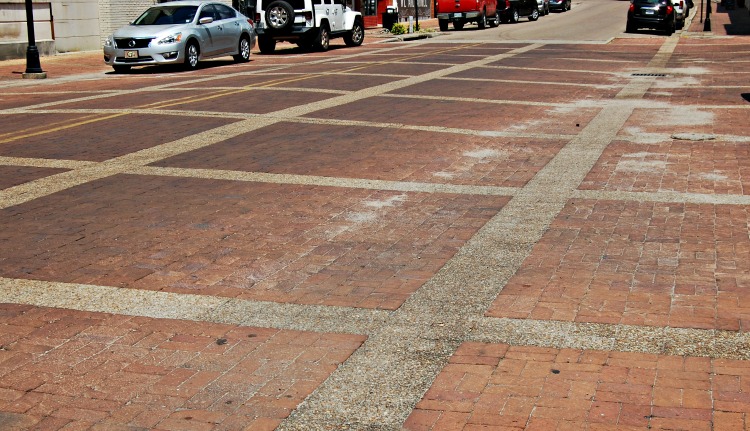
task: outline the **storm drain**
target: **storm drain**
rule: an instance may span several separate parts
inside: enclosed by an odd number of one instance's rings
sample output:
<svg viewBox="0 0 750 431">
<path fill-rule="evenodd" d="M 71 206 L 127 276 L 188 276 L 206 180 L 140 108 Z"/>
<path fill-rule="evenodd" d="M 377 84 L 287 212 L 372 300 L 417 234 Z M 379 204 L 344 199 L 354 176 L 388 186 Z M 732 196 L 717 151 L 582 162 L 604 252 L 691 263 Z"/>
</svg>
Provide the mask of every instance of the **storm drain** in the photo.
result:
<svg viewBox="0 0 750 431">
<path fill-rule="evenodd" d="M 634 77 L 666 77 L 667 75 L 668 74 L 660 73 L 634 73 L 630 75 Z"/>
</svg>

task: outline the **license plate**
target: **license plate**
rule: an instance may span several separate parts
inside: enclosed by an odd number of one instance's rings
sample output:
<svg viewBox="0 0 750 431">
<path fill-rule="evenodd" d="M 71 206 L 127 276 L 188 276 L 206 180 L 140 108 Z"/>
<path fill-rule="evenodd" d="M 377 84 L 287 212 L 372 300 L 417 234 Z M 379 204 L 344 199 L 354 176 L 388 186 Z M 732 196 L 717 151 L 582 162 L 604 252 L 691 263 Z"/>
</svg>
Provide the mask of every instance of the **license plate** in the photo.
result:
<svg viewBox="0 0 750 431">
<path fill-rule="evenodd" d="M 644 14 L 647 15 L 654 15 L 655 13 L 655 11 L 653 10 L 644 10 Z"/>
<path fill-rule="evenodd" d="M 456 18 L 461 18 L 463 16 L 462 13 L 455 13 L 452 15 Z"/>
<path fill-rule="evenodd" d="M 139 55 L 137 50 L 127 50 L 123 53 L 125 54 L 125 58 L 132 59 L 136 59 L 140 56 Z"/>
</svg>

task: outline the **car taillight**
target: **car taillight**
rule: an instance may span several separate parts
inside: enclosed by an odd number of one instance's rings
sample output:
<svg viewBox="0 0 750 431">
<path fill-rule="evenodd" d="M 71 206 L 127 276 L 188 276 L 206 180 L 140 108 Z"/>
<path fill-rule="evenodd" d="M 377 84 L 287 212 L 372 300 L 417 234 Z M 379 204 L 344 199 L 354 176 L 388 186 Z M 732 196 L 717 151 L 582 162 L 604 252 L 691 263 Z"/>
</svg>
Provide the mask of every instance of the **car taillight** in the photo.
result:
<svg viewBox="0 0 750 431">
<path fill-rule="evenodd" d="M 312 19 L 312 12 L 308 11 L 309 12 L 305 12 L 304 17 L 306 21 L 311 21 Z"/>
<path fill-rule="evenodd" d="M 508 8 L 508 10 L 511 6 L 510 0 L 506 0 L 505 5 L 506 3 L 506 8 Z"/>
<path fill-rule="evenodd" d="M 260 13 L 256 13 L 255 16 L 255 22 L 260 22 L 261 17 Z"/>
<path fill-rule="evenodd" d="M 249 18 L 247 20 L 248 24 L 252 27 L 254 24 L 253 20 Z"/>
<path fill-rule="evenodd" d="M 667 7 L 667 15 L 672 14 L 673 10 L 673 6 L 669 5 Z"/>
<path fill-rule="evenodd" d="M 632 12 L 636 11 L 635 10 L 635 8 L 634 4 L 631 3 L 629 7 L 629 11 Z"/>
<path fill-rule="evenodd" d="M 680 7 L 683 8 L 684 8 L 684 2 L 681 0 L 680 3 Z"/>
</svg>

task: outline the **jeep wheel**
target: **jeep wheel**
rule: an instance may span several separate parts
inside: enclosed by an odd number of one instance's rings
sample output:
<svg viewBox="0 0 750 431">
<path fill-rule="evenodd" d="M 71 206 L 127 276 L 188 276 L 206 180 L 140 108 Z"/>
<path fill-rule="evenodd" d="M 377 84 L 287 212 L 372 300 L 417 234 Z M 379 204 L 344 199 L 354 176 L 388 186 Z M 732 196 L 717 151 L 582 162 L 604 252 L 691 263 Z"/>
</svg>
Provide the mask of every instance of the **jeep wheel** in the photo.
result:
<svg viewBox="0 0 750 431">
<path fill-rule="evenodd" d="M 250 59 L 250 50 L 251 52 L 249 38 L 244 35 L 239 39 L 238 50 L 238 54 L 234 55 L 233 57 L 236 62 L 248 62 Z"/>
<path fill-rule="evenodd" d="M 497 27 L 500 23 L 500 16 L 499 12 L 496 11 L 496 12 L 493 18 L 489 23 L 490 27 Z"/>
<path fill-rule="evenodd" d="M 511 14 L 510 18 L 510 22 L 512 23 L 516 23 L 519 21 L 520 17 L 518 11 L 514 9 Z"/>
<path fill-rule="evenodd" d="M 265 18 L 268 26 L 276 30 L 282 30 L 288 28 L 293 24 L 294 16 L 294 10 L 290 4 L 282 0 L 278 0 L 272 2 L 267 8 L 265 12 Z"/>
<path fill-rule="evenodd" d="M 355 20 L 351 31 L 345 34 L 343 38 L 346 45 L 352 47 L 356 46 L 360 46 L 363 42 L 364 38 L 364 29 L 361 20 Z"/>
<path fill-rule="evenodd" d="M 536 10 L 533 10 L 531 15 L 528 17 L 529 21 L 536 21 L 539 17 L 539 13 L 538 9 L 534 9 Z"/>
<path fill-rule="evenodd" d="M 440 32 L 441 31 L 447 31 L 448 29 L 448 25 L 449 21 L 447 20 L 438 20 Z"/>
<path fill-rule="evenodd" d="M 479 30 L 480 29 L 485 29 L 487 26 L 487 22 L 486 13 L 483 11 L 479 18 L 477 22 Z"/>
<path fill-rule="evenodd" d="M 464 22 L 462 21 L 454 21 L 453 24 L 454 29 L 458 31 L 462 30 L 464 26 Z"/>
<path fill-rule="evenodd" d="M 328 28 L 326 24 L 322 24 L 320 28 L 314 44 L 315 48 L 320 51 L 327 51 L 329 47 L 330 40 L 330 36 Z"/>
<path fill-rule="evenodd" d="M 200 51 L 198 45 L 195 41 L 189 41 L 185 49 L 185 56 L 184 65 L 185 69 L 190 70 L 196 69 L 198 64 Z"/>
<path fill-rule="evenodd" d="M 259 48 L 261 53 L 266 54 L 272 54 L 275 50 L 276 41 L 272 37 L 268 36 L 258 36 L 258 42 Z"/>
</svg>

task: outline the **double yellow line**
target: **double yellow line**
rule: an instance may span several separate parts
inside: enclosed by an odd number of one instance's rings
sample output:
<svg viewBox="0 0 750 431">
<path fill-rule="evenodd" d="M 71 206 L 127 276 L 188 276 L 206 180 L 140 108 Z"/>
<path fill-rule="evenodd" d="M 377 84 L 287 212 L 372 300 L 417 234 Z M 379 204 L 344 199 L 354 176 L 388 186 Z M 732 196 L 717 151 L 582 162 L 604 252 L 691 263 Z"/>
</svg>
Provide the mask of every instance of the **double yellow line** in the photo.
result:
<svg viewBox="0 0 750 431">
<path fill-rule="evenodd" d="M 330 74 L 316 73 L 301 76 L 273 79 L 260 83 L 250 85 L 231 90 L 223 90 L 216 93 L 204 96 L 188 96 L 164 102 L 158 102 L 136 106 L 134 109 L 158 109 L 219 98 L 225 96 L 249 91 L 253 89 L 270 87 L 324 76 Z M 43 131 L 36 127 L 10 132 L 0 133 L 0 144 L 7 143 L 31 137 L 43 135 L 84 125 L 107 120 L 127 115 L 131 113 L 119 113 L 102 116 L 90 115 L 82 117 L 72 123 L 61 121 L 45 125 Z M 373 62 L 332 71 L 332 73 L 346 73 L 364 69 L 372 66 L 393 63 L 432 55 L 436 55 L 465 48 L 465 44 L 460 46 L 416 55 L 406 56 L 377 62 Z"/>
</svg>

